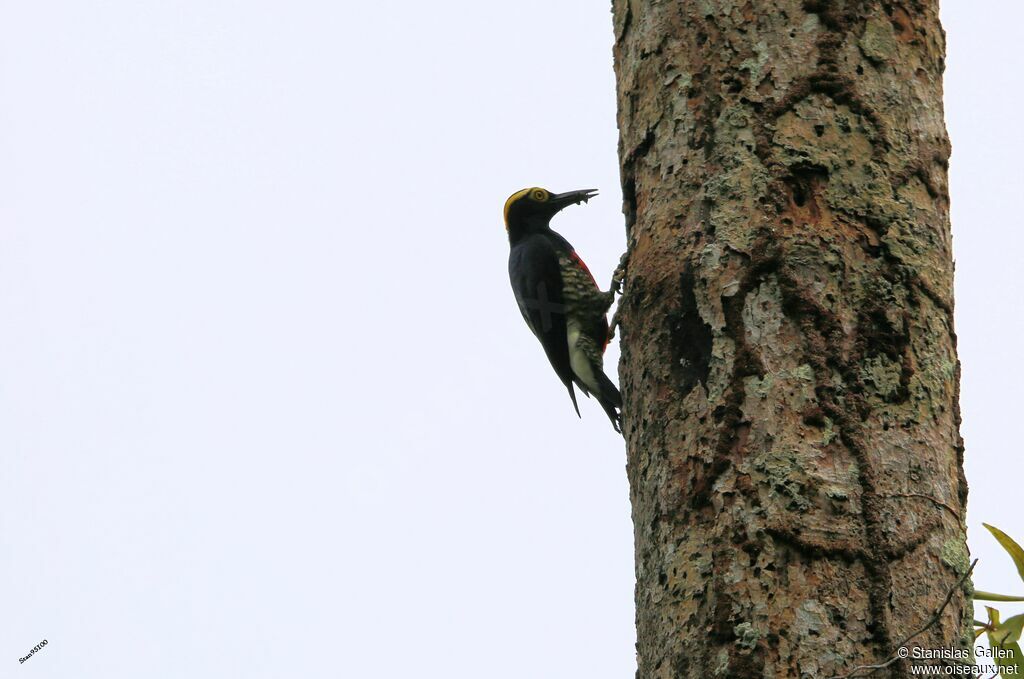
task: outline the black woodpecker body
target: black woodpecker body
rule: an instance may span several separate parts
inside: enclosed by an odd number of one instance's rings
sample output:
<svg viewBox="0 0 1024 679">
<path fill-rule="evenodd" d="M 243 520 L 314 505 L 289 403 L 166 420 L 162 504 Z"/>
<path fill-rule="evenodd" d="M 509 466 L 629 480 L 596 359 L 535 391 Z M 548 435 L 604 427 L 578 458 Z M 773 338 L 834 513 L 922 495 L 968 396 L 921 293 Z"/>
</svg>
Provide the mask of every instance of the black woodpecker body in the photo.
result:
<svg viewBox="0 0 1024 679">
<path fill-rule="evenodd" d="M 588 269 L 567 240 L 550 228 L 550 219 L 564 207 L 586 201 L 597 193 L 592 189 L 553 194 L 542 188 L 523 189 L 509 197 L 503 210 L 510 243 L 509 270 L 512 289 L 526 323 L 542 345 L 551 365 L 566 388 L 579 415 L 573 383 L 589 396 L 593 395 L 607 414 L 616 431 L 620 431 L 620 410 L 622 403 L 619 391 L 603 371 L 603 354 L 610 337 L 607 312 L 614 298 L 614 291 L 602 292 Z"/>
</svg>

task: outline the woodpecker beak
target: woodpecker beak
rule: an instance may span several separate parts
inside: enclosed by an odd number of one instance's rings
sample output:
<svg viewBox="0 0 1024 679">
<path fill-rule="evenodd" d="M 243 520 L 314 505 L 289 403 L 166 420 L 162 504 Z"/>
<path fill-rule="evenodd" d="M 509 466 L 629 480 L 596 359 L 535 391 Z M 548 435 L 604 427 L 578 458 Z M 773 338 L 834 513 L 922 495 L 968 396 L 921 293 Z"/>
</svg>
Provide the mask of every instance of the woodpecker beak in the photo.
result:
<svg viewBox="0 0 1024 679">
<path fill-rule="evenodd" d="M 585 203 L 591 198 L 597 195 L 598 191 L 595 189 L 585 189 L 556 194 L 552 195 L 549 202 L 556 212 L 570 205 L 574 204 Z"/>
</svg>

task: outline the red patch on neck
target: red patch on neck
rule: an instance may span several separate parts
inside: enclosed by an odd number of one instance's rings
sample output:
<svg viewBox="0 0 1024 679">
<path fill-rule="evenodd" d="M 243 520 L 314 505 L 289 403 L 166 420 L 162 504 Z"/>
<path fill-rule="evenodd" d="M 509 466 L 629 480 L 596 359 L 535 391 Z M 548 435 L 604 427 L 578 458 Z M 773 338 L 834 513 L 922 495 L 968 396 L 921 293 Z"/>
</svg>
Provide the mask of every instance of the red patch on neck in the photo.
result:
<svg viewBox="0 0 1024 679">
<path fill-rule="evenodd" d="M 570 257 L 573 261 L 577 263 L 587 274 L 590 278 L 596 285 L 596 281 L 593 275 L 585 263 L 578 255 L 575 251 L 572 251 Z"/>
</svg>

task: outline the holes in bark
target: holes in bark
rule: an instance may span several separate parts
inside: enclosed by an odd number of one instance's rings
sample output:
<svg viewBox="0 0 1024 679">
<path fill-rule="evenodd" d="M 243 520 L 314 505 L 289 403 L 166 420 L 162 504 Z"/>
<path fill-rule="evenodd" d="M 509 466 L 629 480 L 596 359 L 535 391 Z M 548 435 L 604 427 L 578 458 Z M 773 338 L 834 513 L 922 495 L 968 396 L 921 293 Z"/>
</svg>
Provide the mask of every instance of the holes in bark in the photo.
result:
<svg viewBox="0 0 1024 679">
<path fill-rule="evenodd" d="M 636 191 L 636 183 L 635 176 L 630 172 L 623 177 L 622 194 L 623 192 L 623 209 L 627 232 L 630 231 L 636 220 L 636 210 L 637 206 Z"/>
<path fill-rule="evenodd" d="M 680 293 L 678 310 L 667 318 L 670 334 L 673 378 L 681 394 L 686 395 L 699 383 L 706 384 L 709 372 L 712 347 L 712 329 L 700 316 L 694 292 L 695 280 L 691 267 L 688 265 L 680 277 Z"/>
<path fill-rule="evenodd" d="M 818 208 L 816 197 L 828 180 L 828 171 L 824 168 L 817 166 L 799 166 L 790 169 L 790 177 L 784 180 L 790 190 L 792 202 L 797 208 L 809 207 L 813 218 L 818 216 Z"/>
<path fill-rule="evenodd" d="M 711 210 L 713 203 L 708 199 L 706 198 L 702 200 L 700 208 L 700 216 L 699 221 L 703 228 L 705 228 L 709 237 L 713 237 L 716 232 L 715 226 L 711 220 Z"/>
<path fill-rule="evenodd" d="M 856 348 L 859 356 L 865 359 L 882 356 L 899 366 L 898 384 L 893 388 L 889 388 L 879 395 L 887 402 L 904 403 L 909 397 L 909 385 L 914 373 L 914 368 L 908 352 L 910 340 L 909 313 L 905 310 L 898 314 L 889 315 L 885 300 L 871 299 L 858 313 Z M 874 385 L 878 390 L 880 385 Z"/>
<path fill-rule="evenodd" d="M 864 233 L 858 236 L 857 241 L 863 252 L 873 258 L 877 258 L 881 256 L 882 252 L 882 249 L 880 245 L 876 243 L 872 243 Z"/>
<path fill-rule="evenodd" d="M 803 413 L 803 421 L 805 424 L 819 428 L 824 428 L 826 425 L 826 416 L 824 411 L 818 406 L 812 406 Z"/>
<path fill-rule="evenodd" d="M 792 193 L 795 204 L 800 207 L 803 207 L 806 203 L 807 198 L 806 187 L 796 183 L 792 188 Z"/>
</svg>

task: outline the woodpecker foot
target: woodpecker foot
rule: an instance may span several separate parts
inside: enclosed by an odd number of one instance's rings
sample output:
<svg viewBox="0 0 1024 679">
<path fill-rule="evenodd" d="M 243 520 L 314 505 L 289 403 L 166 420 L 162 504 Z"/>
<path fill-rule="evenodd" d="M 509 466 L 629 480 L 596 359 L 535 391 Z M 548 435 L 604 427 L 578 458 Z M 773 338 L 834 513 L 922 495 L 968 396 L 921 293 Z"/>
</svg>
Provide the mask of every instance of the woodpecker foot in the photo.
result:
<svg viewBox="0 0 1024 679">
<path fill-rule="evenodd" d="M 615 313 L 613 314 L 609 325 L 607 337 L 607 341 L 610 342 L 615 336 L 616 330 L 620 322 L 620 313 L 621 307 L 616 309 Z"/>
<path fill-rule="evenodd" d="M 611 285 L 612 292 L 621 295 L 627 272 L 629 256 L 629 252 L 627 250 L 622 256 L 618 265 L 613 274 Z"/>
</svg>

